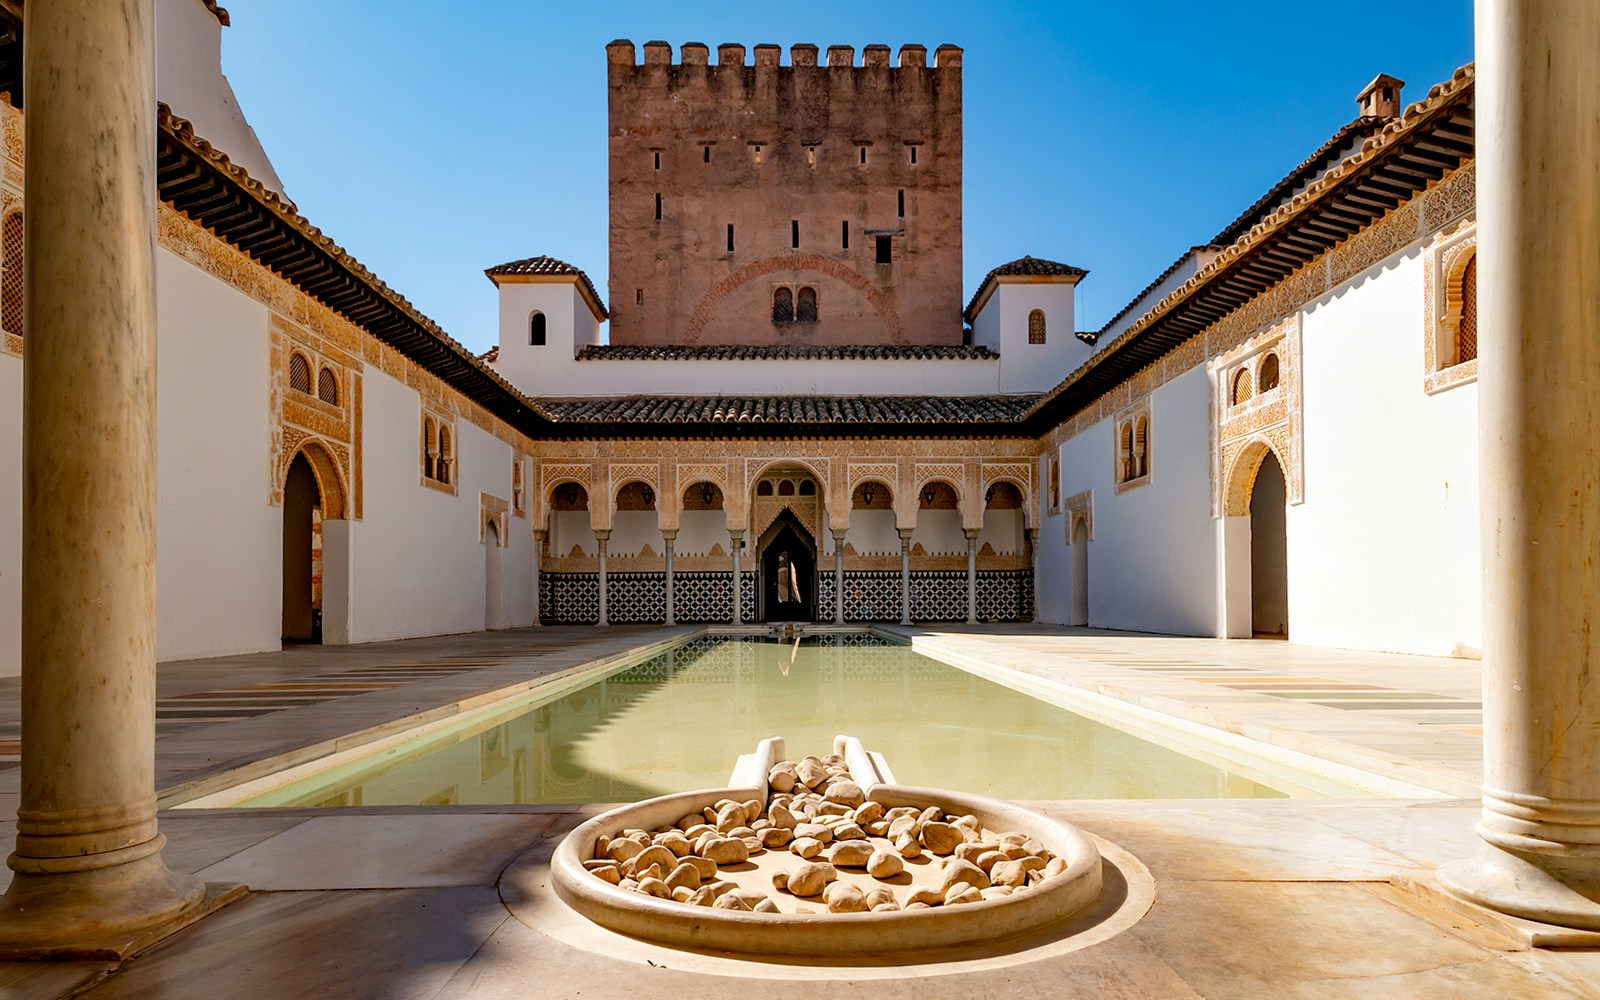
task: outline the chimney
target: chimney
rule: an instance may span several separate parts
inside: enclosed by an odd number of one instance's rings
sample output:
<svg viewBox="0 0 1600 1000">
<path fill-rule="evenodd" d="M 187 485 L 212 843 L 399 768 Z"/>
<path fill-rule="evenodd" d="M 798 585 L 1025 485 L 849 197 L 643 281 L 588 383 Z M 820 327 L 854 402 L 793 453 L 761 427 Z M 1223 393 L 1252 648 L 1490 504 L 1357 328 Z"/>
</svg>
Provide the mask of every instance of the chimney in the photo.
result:
<svg viewBox="0 0 1600 1000">
<path fill-rule="evenodd" d="M 1358 95 L 1357 102 L 1361 110 L 1361 116 L 1388 119 L 1399 117 L 1402 107 L 1401 92 L 1405 82 L 1386 74 L 1378 74 Z"/>
</svg>

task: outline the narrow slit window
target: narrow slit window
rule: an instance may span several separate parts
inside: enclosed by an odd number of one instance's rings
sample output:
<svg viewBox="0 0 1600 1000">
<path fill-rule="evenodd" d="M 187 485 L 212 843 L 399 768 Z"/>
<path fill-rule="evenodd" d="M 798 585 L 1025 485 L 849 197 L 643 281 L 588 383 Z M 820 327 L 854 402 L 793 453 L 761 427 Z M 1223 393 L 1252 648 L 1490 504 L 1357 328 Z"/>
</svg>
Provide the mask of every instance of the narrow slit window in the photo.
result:
<svg viewBox="0 0 1600 1000">
<path fill-rule="evenodd" d="M 905 191 L 902 189 L 898 191 L 898 216 L 903 219 L 905 215 Z"/>
<path fill-rule="evenodd" d="M 708 144 L 703 147 L 703 162 L 710 163 L 711 159 L 711 148 Z"/>
<path fill-rule="evenodd" d="M 731 254 L 735 249 L 734 224 L 727 224 L 727 238 L 726 242 L 727 252 Z"/>
<path fill-rule="evenodd" d="M 800 244 L 800 239 L 799 224 L 798 220 L 792 220 L 791 225 L 791 244 L 792 248 L 799 248 Z"/>
<path fill-rule="evenodd" d="M 881 264 L 890 264 L 892 260 L 892 245 L 891 238 L 886 236 L 876 237 L 876 263 Z"/>
<path fill-rule="evenodd" d="M 914 165 L 918 162 L 918 152 L 917 147 L 914 145 L 910 147 L 910 163 Z"/>
<path fill-rule="evenodd" d="M 807 146 L 807 158 L 809 167 L 814 167 L 816 162 L 816 146 Z"/>
<path fill-rule="evenodd" d="M 644 290 L 641 288 L 636 288 L 636 305 L 642 306 L 644 303 Z"/>
<path fill-rule="evenodd" d="M 762 162 L 762 147 L 756 144 L 753 148 L 754 163 L 758 165 Z"/>
<path fill-rule="evenodd" d="M 859 163 L 864 166 L 867 162 L 867 150 L 865 146 L 859 147 Z"/>
<path fill-rule="evenodd" d="M 659 171 L 661 168 L 661 155 L 659 151 L 653 152 L 654 165 L 654 169 Z"/>
<path fill-rule="evenodd" d="M 844 251 L 849 249 L 849 224 L 848 220 L 841 221 L 841 247 Z"/>
<path fill-rule="evenodd" d="M 655 198 L 654 215 L 655 221 L 661 221 L 663 216 L 663 199 L 661 193 L 656 193 Z"/>
</svg>

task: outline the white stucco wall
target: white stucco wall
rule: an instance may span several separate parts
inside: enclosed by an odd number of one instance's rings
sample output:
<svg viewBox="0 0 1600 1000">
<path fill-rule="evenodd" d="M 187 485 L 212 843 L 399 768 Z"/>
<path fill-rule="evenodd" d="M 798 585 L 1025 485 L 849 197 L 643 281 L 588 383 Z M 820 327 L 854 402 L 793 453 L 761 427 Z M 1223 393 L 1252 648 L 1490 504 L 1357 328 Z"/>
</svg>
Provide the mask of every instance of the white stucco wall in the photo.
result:
<svg viewBox="0 0 1600 1000">
<path fill-rule="evenodd" d="M 0 354 L 0 676 L 14 676 L 20 673 L 20 627 L 22 490 L 21 441 L 22 400 L 22 359 L 6 354 Z"/>
<path fill-rule="evenodd" d="M 1119 494 L 1115 492 L 1113 420 L 1100 421 L 1062 446 L 1062 500 L 1088 490 L 1093 492 L 1094 539 L 1088 543 L 1089 624 L 1100 627 L 1182 634 L 1214 634 L 1216 626 L 1215 526 L 1210 517 L 1209 382 L 1203 365 L 1158 388 L 1151 396 L 1150 482 Z M 1041 533 L 1041 616 L 1048 622 L 1065 623 L 1070 612 L 1071 564 L 1064 516 L 1047 518 Z"/>
<path fill-rule="evenodd" d="M 364 520 L 352 525 L 352 573 L 351 640 L 355 642 L 483 629 L 486 557 L 479 542 L 480 492 L 510 501 L 510 447 L 465 420 L 456 420 L 457 496 L 421 485 L 416 442 L 420 434 L 421 406 L 416 392 L 370 366 L 365 372 Z M 525 519 L 508 518 L 509 547 L 502 555 L 502 575 L 507 584 L 507 613 L 513 625 L 532 621 L 531 532 Z"/>
<path fill-rule="evenodd" d="M 269 504 L 269 333 L 266 307 L 163 249 L 157 256 L 158 363 L 157 375 L 158 493 L 157 528 L 157 657 L 175 659 L 277 649 L 281 633 L 282 508 Z"/>
<path fill-rule="evenodd" d="M 991 348 L 1001 354 L 997 376 L 1000 393 L 1044 392 L 1055 386 L 1092 354 L 1092 348 L 1075 337 L 1075 288 L 1071 282 L 1001 281 L 973 320 L 974 343 Z M 1028 318 L 1035 308 L 1045 312 L 1046 338 L 1043 344 L 1028 343 Z"/>
<path fill-rule="evenodd" d="M 730 538 L 727 529 L 726 513 L 720 509 L 700 511 L 682 511 L 679 515 L 679 531 L 674 543 L 675 554 L 694 555 L 706 555 L 714 546 L 719 545 L 724 553 L 729 552 Z"/>
<path fill-rule="evenodd" d="M 1424 304 L 1422 252 L 1416 246 L 1363 274 L 1307 308 L 1304 315 L 1305 504 L 1288 508 L 1290 640 L 1310 644 L 1449 655 L 1458 644 L 1475 649 L 1480 645 L 1479 523 L 1476 383 L 1460 385 L 1432 396 L 1424 392 Z"/>
<path fill-rule="evenodd" d="M 170 106 L 175 114 L 192 122 L 195 131 L 269 189 L 283 194 L 283 187 L 255 133 L 243 115 L 233 91 L 221 69 L 221 22 L 198 0 L 159 0 L 157 11 L 157 97 Z"/>
</svg>

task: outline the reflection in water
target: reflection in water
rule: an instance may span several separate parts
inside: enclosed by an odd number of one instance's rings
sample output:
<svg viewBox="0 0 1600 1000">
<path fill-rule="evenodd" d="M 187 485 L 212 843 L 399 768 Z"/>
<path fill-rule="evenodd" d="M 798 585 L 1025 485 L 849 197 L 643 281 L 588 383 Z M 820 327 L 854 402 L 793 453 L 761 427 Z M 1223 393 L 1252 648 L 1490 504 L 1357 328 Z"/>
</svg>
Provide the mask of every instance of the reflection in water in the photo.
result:
<svg viewBox="0 0 1600 1000">
<path fill-rule="evenodd" d="M 1272 797 L 1279 792 L 867 635 L 805 637 L 789 645 L 751 637 L 699 639 L 551 702 L 435 741 L 416 753 L 337 776 L 324 776 L 252 801 L 253 805 L 460 803 L 591 803 L 632 801 L 664 793 L 724 785 L 736 757 L 766 736 L 783 735 L 793 755 L 830 752 L 834 735 L 846 732 L 885 754 L 899 781 L 1018 799 Z"/>
</svg>

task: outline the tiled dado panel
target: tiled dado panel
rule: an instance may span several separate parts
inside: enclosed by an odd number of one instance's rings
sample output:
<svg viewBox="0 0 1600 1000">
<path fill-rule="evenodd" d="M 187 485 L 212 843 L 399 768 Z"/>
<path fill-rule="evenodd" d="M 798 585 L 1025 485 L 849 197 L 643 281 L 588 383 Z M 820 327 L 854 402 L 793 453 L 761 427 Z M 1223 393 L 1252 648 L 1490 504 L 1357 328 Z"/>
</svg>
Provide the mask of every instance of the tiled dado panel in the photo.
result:
<svg viewBox="0 0 1600 1000">
<path fill-rule="evenodd" d="M 665 621 L 665 572 L 608 572 L 608 619 L 613 624 L 651 624 Z M 594 573 L 542 573 L 540 590 L 541 620 L 549 624 L 595 624 L 598 620 L 598 576 Z M 727 622 L 731 611 L 731 572 L 687 572 L 675 574 L 676 620 L 683 624 L 714 624 Z M 1033 611 L 1033 575 L 1031 570 L 981 571 L 977 574 L 977 620 L 1007 622 L 1031 620 Z M 891 571 L 853 571 L 845 573 L 846 620 L 852 622 L 898 622 L 900 613 L 900 573 Z M 958 571 L 915 571 L 911 575 L 913 621 L 966 621 L 966 573 Z M 834 576 L 825 570 L 818 574 L 818 621 L 831 623 L 834 613 Z M 746 624 L 757 622 L 756 574 L 742 572 L 741 616 Z"/>
<path fill-rule="evenodd" d="M 608 572 L 608 620 L 615 624 L 651 624 L 665 621 L 665 572 Z M 541 620 L 548 624 L 595 624 L 598 620 L 598 573 L 542 573 L 540 593 Z M 731 583 L 732 572 L 675 572 L 675 618 L 681 624 L 727 623 L 732 611 Z M 742 571 L 741 616 L 746 623 L 756 622 L 755 574 Z"/>
<path fill-rule="evenodd" d="M 1031 570 L 979 571 L 977 575 L 977 617 L 979 621 L 1021 621 L 1033 618 L 1033 575 Z M 911 615 L 914 622 L 966 621 L 966 573 L 959 571 L 912 571 L 911 576 Z M 900 573 L 892 571 L 847 571 L 844 575 L 846 621 L 898 621 L 900 616 Z M 826 571 L 819 573 L 818 586 L 819 621 L 834 620 L 834 574 Z"/>
</svg>

